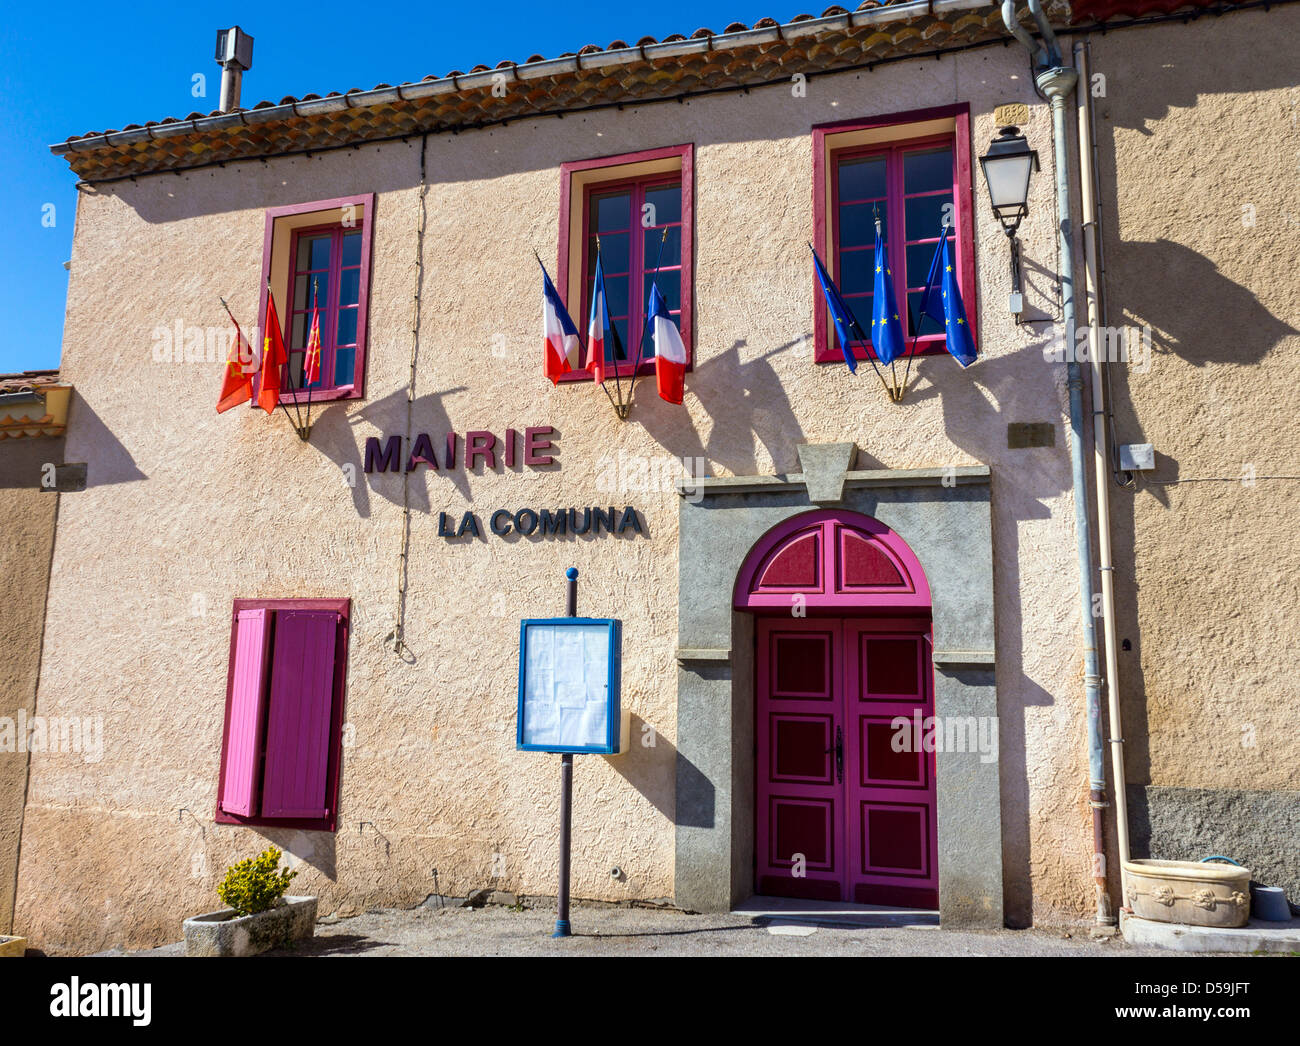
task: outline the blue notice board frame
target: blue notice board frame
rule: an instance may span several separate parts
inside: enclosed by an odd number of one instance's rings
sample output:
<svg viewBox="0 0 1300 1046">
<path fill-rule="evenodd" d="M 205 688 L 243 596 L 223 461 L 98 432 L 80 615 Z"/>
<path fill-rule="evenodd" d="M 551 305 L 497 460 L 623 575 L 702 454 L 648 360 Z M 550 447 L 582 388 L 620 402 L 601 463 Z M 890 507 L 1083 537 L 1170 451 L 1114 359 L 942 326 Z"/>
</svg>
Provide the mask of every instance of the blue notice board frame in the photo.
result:
<svg viewBox="0 0 1300 1046">
<path fill-rule="evenodd" d="M 577 617 L 522 619 L 520 625 L 516 750 L 561 753 L 620 755 L 621 729 L 621 620 Z M 580 746 L 553 744 L 525 744 L 524 739 L 525 715 L 525 696 L 527 687 L 529 628 L 535 626 L 591 628 L 594 624 L 608 628 L 609 658 L 606 679 L 606 738 L 603 744 Z"/>
</svg>

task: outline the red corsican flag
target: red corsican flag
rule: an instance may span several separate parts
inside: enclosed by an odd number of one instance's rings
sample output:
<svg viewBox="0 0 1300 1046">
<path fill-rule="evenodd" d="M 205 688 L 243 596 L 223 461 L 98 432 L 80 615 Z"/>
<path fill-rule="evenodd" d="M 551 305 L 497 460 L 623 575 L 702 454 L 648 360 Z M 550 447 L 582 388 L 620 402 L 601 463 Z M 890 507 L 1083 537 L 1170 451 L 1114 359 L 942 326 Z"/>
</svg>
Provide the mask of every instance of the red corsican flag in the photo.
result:
<svg viewBox="0 0 1300 1046">
<path fill-rule="evenodd" d="M 306 352 L 303 382 L 304 386 L 309 386 L 319 379 L 320 365 L 320 354 L 321 350 L 320 337 L 319 308 L 314 305 Z"/>
<path fill-rule="evenodd" d="M 235 323 L 236 339 L 230 350 L 224 371 L 222 388 L 216 410 L 220 413 L 253 398 L 253 377 L 256 370 L 254 354 L 237 323 Z"/>
<path fill-rule="evenodd" d="M 279 401 L 282 369 L 287 361 L 287 356 L 283 342 L 278 315 L 276 310 L 273 296 L 268 288 L 266 313 L 264 327 L 265 334 L 260 371 L 261 379 L 258 395 L 258 405 L 270 415 Z"/>
</svg>

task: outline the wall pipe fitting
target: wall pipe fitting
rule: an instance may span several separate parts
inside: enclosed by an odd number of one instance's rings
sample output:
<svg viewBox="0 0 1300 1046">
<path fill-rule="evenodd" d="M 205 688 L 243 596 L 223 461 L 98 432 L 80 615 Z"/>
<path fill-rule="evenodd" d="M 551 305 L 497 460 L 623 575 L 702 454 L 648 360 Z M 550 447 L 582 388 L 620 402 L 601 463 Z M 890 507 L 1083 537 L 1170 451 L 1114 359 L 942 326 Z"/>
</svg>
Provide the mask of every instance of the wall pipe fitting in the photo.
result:
<svg viewBox="0 0 1300 1046">
<path fill-rule="evenodd" d="M 1007 30 L 1029 49 L 1035 64 L 1035 81 L 1040 92 L 1047 97 L 1051 107 L 1058 220 L 1058 244 L 1071 434 L 1070 455 L 1076 533 L 1088 746 L 1089 800 L 1092 813 L 1093 841 L 1092 873 L 1098 924 L 1109 925 L 1115 922 L 1107 886 L 1103 812 L 1106 805 L 1100 676 L 1093 605 L 1093 560 L 1086 471 L 1083 452 L 1084 430 L 1083 374 L 1074 350 L 1077 329 L 1076 316 L 1074 258 L 1066 108 L 1079 79 L 1074 68 L 1064 65 L 1056 38 L 1037 0 L 1028 0 L 1028 5 L 1042 36 L 1043 44 L 1035 43 L 1016 18 L 1014 0 L 1005 0 L 1001 8 Z"/>
<path fill-rule="evenodd" d="M 1089 71 L 1090 48 L 1086 42 L 1078 41 L 1072 48 L 1082 87 L 1078 92 L 1078 130 L 1081 184 L 1081 201 L 1085 254 L 1085 281 L 1089 331 L 1089 358 L 1091 363 L 1094 441 L 1094 473 L 1098 528 L 1098 554 L 1101 583 L 1103 632 L 1112 769 L 1115 800 L 1115 819 L 1121 887 L 1121 905 L 1124 897 L 1124 864 L 1130 857 L 1126 785 L 1114 601 L 1114 579 L 1109 501 L 1111 470 L 1107 405 L 1105 401 L 1107 360 L 1101 346 L 1101 285 L 1104 274 L 1101 260 L 1097 194 L 1097 170 Z"/>
</svg>

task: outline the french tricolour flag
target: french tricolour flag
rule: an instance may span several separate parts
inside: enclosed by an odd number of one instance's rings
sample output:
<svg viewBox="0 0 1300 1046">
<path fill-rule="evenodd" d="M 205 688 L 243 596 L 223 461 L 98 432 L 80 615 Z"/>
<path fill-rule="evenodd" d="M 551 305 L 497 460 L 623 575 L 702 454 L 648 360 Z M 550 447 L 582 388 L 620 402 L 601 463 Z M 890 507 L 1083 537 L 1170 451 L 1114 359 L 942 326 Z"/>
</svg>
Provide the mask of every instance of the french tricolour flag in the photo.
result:
<svg viewBox="0 0 1300 1046">
<path fill-rule="evenodd" d="M 598 253 L 596 263 L 588 332 L 588 362 L 595 382 L 603 383 L 606 377 L 605 334 L 610 325 L 606 296 L 602 262 Z"/>
<path fill-rule="evenodd" d="M 577 328 L 567 311 L 545 269 L 542 264 L 544 280 L 544 301 L 545 375 L 556 384 L 560 376 L 578 367 L 579 337 Z"/>
<path fill-rule="evenodd" d="M 673 404 L 682 404 L 686 363 L 686 351 L 679 331 L 671 316 L 665 301 L 656 283 L 652 288 L 649 306 L 649 313 L 652 320 L 658 392 L 661 398 Z"/>
</svg>

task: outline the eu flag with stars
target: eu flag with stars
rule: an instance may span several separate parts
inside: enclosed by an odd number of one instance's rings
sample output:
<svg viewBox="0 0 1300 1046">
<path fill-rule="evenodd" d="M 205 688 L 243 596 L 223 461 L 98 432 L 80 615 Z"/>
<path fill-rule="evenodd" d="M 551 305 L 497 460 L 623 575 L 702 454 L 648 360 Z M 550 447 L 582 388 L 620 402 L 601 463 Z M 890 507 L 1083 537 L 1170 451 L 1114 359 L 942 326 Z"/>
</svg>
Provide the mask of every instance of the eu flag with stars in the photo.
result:
<svg viewBox="0 0 1300 1046">
<path fill-rule="evenodd" d="M 905 336 L 898 312 L 892 281 L 892 274 L 878 224 L 875 245 L 875 276 L 873 294 L 873 314 L 871 338 L 877 359 L 887 366 L 904 353 L 905 345 Z"/>
<path fill-rule="evenodd" d="M 837 332 L 839 343 L 847 365 L 851 372 L 856 373 L 857 362 L 852 351 L 852 330 L 857 324 L 834 282 L 825 269 L 820 259 L 810 245 L 814 258 L 816 273 Z"/>
<path fill-rule="evenodd" d="M 967 320 L 951 255 L 948 227 L 945 223 L 935 253 L 922 297 L 918 325 L 926 315 L 944 324 L 947 350 L 965 368 L 976 360 L 973 333 Z"/>
</svg>

